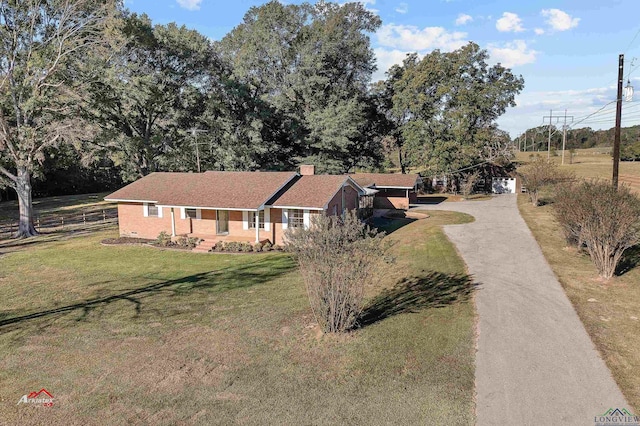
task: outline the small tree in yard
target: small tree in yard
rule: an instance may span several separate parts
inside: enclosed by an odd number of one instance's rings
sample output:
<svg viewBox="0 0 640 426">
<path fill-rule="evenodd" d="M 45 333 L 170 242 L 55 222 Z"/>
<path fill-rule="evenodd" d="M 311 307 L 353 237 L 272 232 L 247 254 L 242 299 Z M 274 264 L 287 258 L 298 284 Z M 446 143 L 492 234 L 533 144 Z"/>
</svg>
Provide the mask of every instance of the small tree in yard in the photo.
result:
<svg viewBox="0 0 640 426">
<path fill-rule="evenodd" d="M 377 279 L 382 261 L 387 245 L 382 239 L 384 234 L 371 229 L 360 221 L 355 212 L 351 211 L 342 217 L 318 215 L 313 220 L 309 229 L 293 228 L 285 232 L 286 250 L 293 254 L 299 265 L 305 284 L 312 310 L 318 323 L 325 332 L 342 332 L 353 328 L 363 309 L 364 288 Z"/>
<path fill-rule="evenodd" d="M 545 187 L 567 180 L 571 180 L 571 176 L 560 171 L 555 163 L 547 161 L 546 159 L 538 158 L 530 164 L 522 167 L 519 171 L 531 202 L 534 206 L 538 206 L 539 202 L 540 191 Z"/>
<path fill-rule="evenodd" d="M 640 243 L 640 199 L 624 186 L 617 190 L 613 188 L 609 182 L 594 180 L 572 185 L 563 185 L 557 191 L 554 204 L 555 216 L 563 228 L 567 240 L 581 248 L 585 247 L 601 278 L 608 279 L 613 276 L 625 250 Z"/>
<path fill-rule="evenodd" d="M 460 187 L 462 195 L 465 197 L 469 197 L 473 193 L 475 185 L 477 184 L 480 179 L 481 175 L 479 171 L 475 171 L 475 172 L 468 174 L 462 182 Z"/>
</svg>

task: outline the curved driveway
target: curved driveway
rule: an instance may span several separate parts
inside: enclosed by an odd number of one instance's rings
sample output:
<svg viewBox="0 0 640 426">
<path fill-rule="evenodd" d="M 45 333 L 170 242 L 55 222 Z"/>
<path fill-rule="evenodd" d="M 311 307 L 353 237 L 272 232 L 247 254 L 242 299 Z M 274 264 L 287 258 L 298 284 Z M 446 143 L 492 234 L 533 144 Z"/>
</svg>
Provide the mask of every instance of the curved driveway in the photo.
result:
<svg viewBox="0 0 640 426">
<path fill-rule="evenodd" d="M 417 209 L 432 209 L 465 212 L 475 217 L 475 223 L 445 226 L 445 232 L 458 249 L 475 280 L 481 284 L 476 296 L 479 324 L 476 362 L 477 424 L 482 425 L 594 425 L 594 417 L 613 407 L 629 407 L 588 335 L 517 208 L 515 195 L 499 195 L 488 201 L 473 201 L 432 205 L 422 205 Z"/>
</svg>

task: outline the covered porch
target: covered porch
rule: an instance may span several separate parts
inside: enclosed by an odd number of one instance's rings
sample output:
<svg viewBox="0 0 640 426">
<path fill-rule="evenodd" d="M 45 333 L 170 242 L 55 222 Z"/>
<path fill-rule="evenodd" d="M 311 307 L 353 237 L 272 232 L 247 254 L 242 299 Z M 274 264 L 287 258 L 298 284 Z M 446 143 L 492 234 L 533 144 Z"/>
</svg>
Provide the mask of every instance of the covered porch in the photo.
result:
<svg viewBox="0 0 640 426">
<path fill-rule="evenodd" d="M 169 210 L 170 216 L 171 234 L 173 238 L 182 235 L 200 238 L 209 241 L 260 242 L 272 240 L 272 237 L 269 208 L 245 210 L 205 207 L 175 206 L 161 206 Z"/>
</svg>

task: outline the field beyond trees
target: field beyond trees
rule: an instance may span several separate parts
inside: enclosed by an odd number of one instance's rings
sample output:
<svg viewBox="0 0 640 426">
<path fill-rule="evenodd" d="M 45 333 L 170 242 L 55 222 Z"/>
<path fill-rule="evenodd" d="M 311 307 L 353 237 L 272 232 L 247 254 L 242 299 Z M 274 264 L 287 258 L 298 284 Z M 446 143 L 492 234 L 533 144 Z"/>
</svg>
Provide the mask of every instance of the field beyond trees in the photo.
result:
<svg viewBox="0 0 640 426">
<path fill-rule="evenodd" d="M 340 336 L 322 334 L 313 320 L 302 281 L 293 261 L 286 254 L 202 255 L 137 246 L 101 246 L 100 241 L 118 233 L 113 226 L 78 237 L 71 231 L 52 233 L 48 237 L 10 242 L 13 252 L 7 253 L 5 243 L 0 262 L 0 416 L 7 424 L 124 424 L 128 423 L 273 424 L 474 424 L 474 310 L 471 298 L 473 286 L 457 253 L 440 228 L 443 224 L 469 221 L 468 215 L 434 211 L 430 218 L 407 223 L 386 238 L 395 242 L 390 254 L 396 259 L 374 287 L 366 288 L 368 304 L 360 329 Z M 22 395 L 44 388 L 55 396 L 55 405 L 50 408 L 16 403 Z"/>
<path fill-rule="evenodd" d="M 612 180 L 612 174 L 613 160 L 610 152 L 612 148 L 593 148 L 587 149 L 575 150 L 572 160 L 569 150 L 565 150 L 565 163 L 561 166 L 561 170 L 574 172 L 576 177 L 588 179 L 594 178 Z M 640 193 L 640 162 L 632 162 L 625 161 L 620 162 L 619 177 L 619 182 L 628 186 L 637 193 Z M 547 159 L 547 150 L 536 152 L 518 152 L 516 155 L 516 161 L 523 163 L 531 162 L 538 154 L 543 158 Z M 551 160 L 561 165 L 562 157 L 562 151 L 558 150 L 556 156 L 551 155 Z"/>
</svg>

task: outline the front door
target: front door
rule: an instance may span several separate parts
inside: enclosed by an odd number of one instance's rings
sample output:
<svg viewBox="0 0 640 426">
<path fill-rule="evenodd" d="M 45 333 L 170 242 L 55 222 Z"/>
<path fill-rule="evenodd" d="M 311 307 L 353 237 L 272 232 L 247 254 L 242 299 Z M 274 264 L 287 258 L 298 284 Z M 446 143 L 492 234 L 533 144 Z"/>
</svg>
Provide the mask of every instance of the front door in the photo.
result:
<svg viewBox="0 0 640 426">
<path fill-rule="evenodd" d="M 219 234 L 228 234 L 229 230 L 229 212 L 226 210 L 218 210 L 217 213 L 217 222 L 216 220 L 217 226 L 216 233 Z"/>
</svg>

